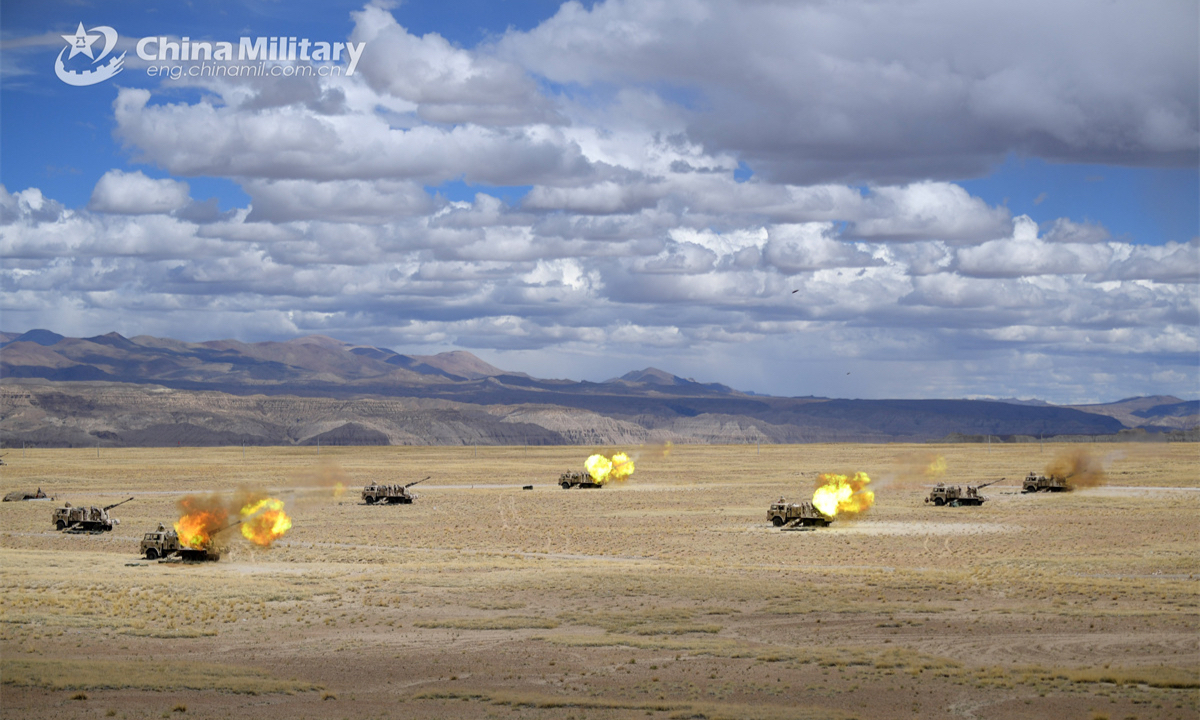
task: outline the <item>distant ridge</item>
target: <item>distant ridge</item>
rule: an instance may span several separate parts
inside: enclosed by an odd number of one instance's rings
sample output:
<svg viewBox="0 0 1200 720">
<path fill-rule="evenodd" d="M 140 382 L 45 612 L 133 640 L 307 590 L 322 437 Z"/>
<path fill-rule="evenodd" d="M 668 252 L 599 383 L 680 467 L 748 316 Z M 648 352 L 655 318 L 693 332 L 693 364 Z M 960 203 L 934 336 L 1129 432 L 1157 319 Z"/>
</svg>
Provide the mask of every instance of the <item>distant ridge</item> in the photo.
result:
<svg viewBox="0 0 1200 720">
<path fill-rule="evenodd" d="M 1165 438 L 1200 426 L 1200 403 L 1167 396 L 1129 398 L 1115 403 L 1062 407 L 1034 400 L 855 400 L 810 397 L 788 398 L 743 393 L 718 383 L 702 383 L 651 367 L 600 383 L 542 379 L 498 368 L 463 350 L 430 355 L 407 355 L 385 348 L 356 345 L 318 334 L 281 342 L 206 341 L 197 343 L 141 335 L 130 339 L 115 333 L 72 339 L 44 329 L 24 333 L 0 333 L 0 399 L 5 409 L 0 425 L 0 442 L 49 445 L 264 444 L 575 444 L 606 445 L 664 441 L 716 443 L 919 442 L 969 438 L 1109 437 L 1136 428 L 1147 438 Z"/>
</svg>

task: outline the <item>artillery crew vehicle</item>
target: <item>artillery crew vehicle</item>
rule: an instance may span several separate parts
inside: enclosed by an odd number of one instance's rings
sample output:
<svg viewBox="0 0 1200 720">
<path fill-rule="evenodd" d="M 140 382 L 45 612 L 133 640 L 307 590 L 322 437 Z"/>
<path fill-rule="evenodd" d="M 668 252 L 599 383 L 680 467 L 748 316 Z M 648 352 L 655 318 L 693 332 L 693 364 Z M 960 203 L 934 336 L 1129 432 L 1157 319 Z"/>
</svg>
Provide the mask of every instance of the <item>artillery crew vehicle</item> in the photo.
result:
<svg viewBox="0 0 1200 720">
<path fill-rule="evenodd" d="M 160 523 L 156 530 L 145 534 L 140 544 L 140 552 L 147 560 L 164 559 L 177 555 L 180 560 L 189 561 L 214 561 L 219 560 L 222 551 L 212 542 L 202 548 L 193 548 L 179 543 L 177 532 Z"/>
<path fill-rule="evenodd" d="M 1060 492 L 1069 491 L 1073 488 L 1067 483 L 1067 478 L 1052 475 L 1048 477 L 1036 475 L 1034 472 L 1030 472 L 1023 482 L 1022 489 L 1022 493 L 1041 492 Z"/>
<path fill-rule="evenodd" d="M 976 486 L 967 485 L 965 493 L 961 486 L 951 486 L 939 482 L 931 491 L 925 502 L 939 506 L 948 505 L 953 507 L 964 506 L 980 506 L 988 499 L 984 496 L 979 495 L 978 490 L 1004 480 L 1000 479 Z"/>
<path fill-rule="evenodd" d="M 826 526 L 833 522 L 833 518 L 823 513 L 810 502 L 789 503 L 782 497 L 772 504 L 767 514 L 767 518 L 775 527 Z"/>
<path fill-rule="evenodd" d="M 601 484 L 595 481 L 587 471 L 577 472 L 568 471 L 560 475 L 559 482 L 560 486 L 565 490 L 573 488 L 602 488 Z"/>
<path fill-rule="evenodd" d="M 391 504 L 410 504 L 419 496 L 408 491 L 409 487 L 429 479 L 431 476 L 403 485 L 397 484 L 372 484 L 364 487 L 361 495 L 363 500 L 368 504 L 373 504 L 380 502 Z"/>
<path fill-rule="evenodd" d="M 68 502 L 62 507 L 54 510 L 52 520 L 57 530 L 69 532 L 98 532 L 111 531 L 115 525 L 119 524 L 119 520 L 108 516 L 108 511 L 135 498 L 131 497 L 126 500 L 100 508 L 94 506 L 82 507 L 74 507 Z"/>
</svg>

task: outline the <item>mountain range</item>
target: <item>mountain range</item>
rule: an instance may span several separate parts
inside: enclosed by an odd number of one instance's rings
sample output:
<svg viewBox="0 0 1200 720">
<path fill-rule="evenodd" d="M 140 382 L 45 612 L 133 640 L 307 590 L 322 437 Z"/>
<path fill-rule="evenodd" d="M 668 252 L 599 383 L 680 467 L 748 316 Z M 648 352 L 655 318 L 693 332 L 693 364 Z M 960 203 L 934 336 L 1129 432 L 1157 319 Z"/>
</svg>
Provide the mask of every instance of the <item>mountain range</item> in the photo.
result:
<svg viewBox="0 0 1200 720">
<path fill-rule="evenodd" d="M 1044 437 L 1173 439 L 1194 436 L 1200 421 L 1200 403 L 1167 396 L 1144 397 L 1097 405 L 1057 406 L 1037 401 L 957 400 L 856 400 L 810 397 L 774 397 L 741 392 L 717 383 L 701 383 L 651 367 L 600 383 L 534 377 L 497 368 L 466 351 L 415 356 L 315 335 L 282 342 L 243 343 L 232 339 L 196 343 L 146 336 L 127 338 L 115 333 L 76 339 L 42 329 L 23 333 L 0 333 L 0 441 L 3 445 L 88 446 L 286 444 L 566 444 L 609 445 L 671 441 L 718 443 L 887 442 L 999 439 L 1017 441 Z"/>
</svg>

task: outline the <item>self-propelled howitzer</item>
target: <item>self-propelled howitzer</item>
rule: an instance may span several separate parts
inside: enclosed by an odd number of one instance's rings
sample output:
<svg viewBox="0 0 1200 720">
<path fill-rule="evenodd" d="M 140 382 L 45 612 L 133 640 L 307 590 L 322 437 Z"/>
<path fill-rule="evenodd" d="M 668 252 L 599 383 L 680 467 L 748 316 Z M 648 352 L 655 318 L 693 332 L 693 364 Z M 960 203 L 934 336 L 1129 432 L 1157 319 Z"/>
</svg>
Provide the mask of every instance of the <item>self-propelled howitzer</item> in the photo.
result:
<svg viewBox="0 0 1200 720">
<path fill-rule="evenodd" d="M 925 503 L 931 503 L 937 506 L 949 505 L 953 507 L 964 506 L 980 506 L 989 499 L 977 493 L 980 489 L 1002 481 L 1006 478 L 1004 478 L 975 486 L 967 486 L 965 491 L 959 486 L 950 486 L 939 482 L 925 499 Z"/>
<path fill-rule="evenodd" d="M 828 526 L 833 521 L 833 517 L 827 515 L 817 508 L 811 502 L 789 503 L 782 497 L 770 506 L 767 515 L 768 520 L 776 527 Z"/>
<path fill-rule="evenodd" d="M 156 530 L 145 534 L 140 545 L 140 552 L 149 560 L 177 557 L 180 561 L 218 561 L 224 548 L 216 546 L 216 539 L 219 534 L 240 524 L 243 520 L 239 520 L 212 533 L 207 542 L 198 547 L 189 546 L 180 542 L 177 533 L 174 529 L 168 529 L 161 522 Z"/>
<path fill-rule="evenodd" d="M 1022 493 L 1041 492 L 1061 492 L 1070 491 L 1072 488 L 1068 482 L 1070 476 L 1062 477 L 1056 475 L 1046 476 L 1040 476 L 1031 471 L 1024 480 L 1022 486 Z"/>
<path fill-rule="evenodd" d="M 108 511 L 135 498 L 131 497 L 126 500 L 103 507 L 90 506 L 86 507 L 75 507 L 68 502 L 62 507 L 55 509 L 51 519 L 57 530 L 71 532 L 98 532 L 111 531 L 115 525 L 119 524 L 119 520 L 108 516 Z"/>
<path fill-rule="evenodd" d="M 598 482 L 585 470 L 583 472 L 573 471 L 569 471 L 560 475 L 559 484 L 565 490 L 575 488 L 581 488 L 590 489 L 601 488 L 602 484 Z"/>
<path fill-rule="evenodd" d="M 403 485 L 395 484 L 379 484 L 373 483 L 364 487 L 361 495 L 363 500 L 368 504 L 374 504 L 378 502 L 385 502 L 389 504 L 410 504 L 418 497 L 416 493 L 409 492 L 407 488 L 430 479 L 431 475 L 426 477 Z"/>
</svg>

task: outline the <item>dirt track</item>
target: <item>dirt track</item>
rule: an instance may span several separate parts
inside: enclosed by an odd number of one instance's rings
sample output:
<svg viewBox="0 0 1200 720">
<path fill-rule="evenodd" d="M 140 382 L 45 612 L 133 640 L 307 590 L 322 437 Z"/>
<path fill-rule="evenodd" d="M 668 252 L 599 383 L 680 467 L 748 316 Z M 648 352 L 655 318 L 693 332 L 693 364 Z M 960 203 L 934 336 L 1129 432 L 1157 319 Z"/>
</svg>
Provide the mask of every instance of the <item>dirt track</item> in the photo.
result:
<svg viewBox="0 0 1200 720">
<path fill-rule="evenodd" d="M 935 508 L 922 503 L 928 479 L 895 470 L 934 451 L 946 456 L 949 482 L 980 482 L 1044 466 L 1053 447 L 826 446 L 688 447 L 640 454 L 634 479 L 624 487 L 563 491 L 550 484 L 564 468 L 580 464 L 587 448 L 503 449 L 387 448 L 325 450 L 320 459 L 302 450 L 202 450 L 104 451 L 37 451 L 0 469 L 0 492 L 38 485 L 80 505 L 135 494 L 114 533 L 70 537 L 49 531 L 50 503 L 0 503 L 0 578 L 3 717 L 234 717 L 829 718 L 1193 718 L 1198 716 L 1197 555 L 1200 465 L 1193 446 L 1128 447 L 1107 468 L 1111 485 L 1062 494 L 1025 496 L 1002 484 L 983 490 L 989 501 L 979 508 Z M 135 556 L 139 534 L 174 516 L 174 501 L 185 488 L 231 489 L 240 485 L 284 488 L 295 529 L 269 551 L 235 543 L 221 562 L 192 565 L 149 563 Z M 765 508 L 780 495 L 801 499 L 816 472 L 862 470 L 882 479 L 875 507 L 859 519 L 808 532 L 780 532 L 766 523 Z M 408 481 L 433 473 L 412 506 L 365 506 L 351 492 L 335 498 L 334 485 Z"/>
</svg>

